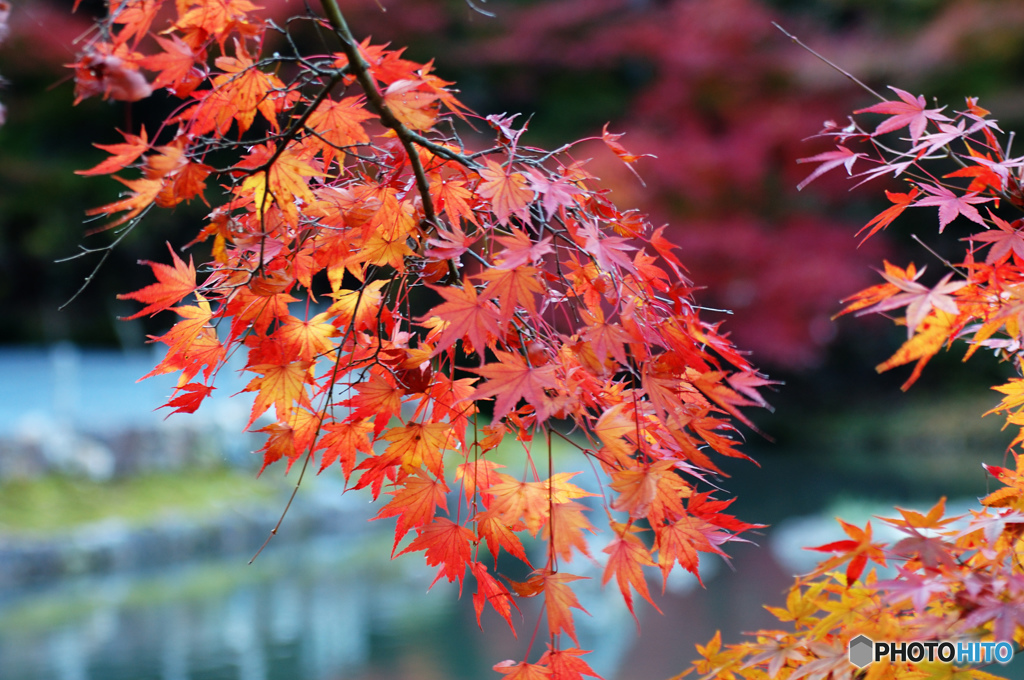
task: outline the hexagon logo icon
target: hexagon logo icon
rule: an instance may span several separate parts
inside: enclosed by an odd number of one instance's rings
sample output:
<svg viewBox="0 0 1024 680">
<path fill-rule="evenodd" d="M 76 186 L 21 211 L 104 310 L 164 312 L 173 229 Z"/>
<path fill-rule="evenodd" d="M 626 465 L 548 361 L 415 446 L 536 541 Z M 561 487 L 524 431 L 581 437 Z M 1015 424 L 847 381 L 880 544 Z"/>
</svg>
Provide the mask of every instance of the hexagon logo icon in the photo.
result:
<svg viewBox="0 0 1024 680">
<path fill-rule="evenodd" d="M 859 635 L 850 641 L 849 646 L 849 661 L 859 668 L 863 668 L 873 661 L 873 648 L 874 644 L 872 640 L 863 635 Z"/>
</svg>

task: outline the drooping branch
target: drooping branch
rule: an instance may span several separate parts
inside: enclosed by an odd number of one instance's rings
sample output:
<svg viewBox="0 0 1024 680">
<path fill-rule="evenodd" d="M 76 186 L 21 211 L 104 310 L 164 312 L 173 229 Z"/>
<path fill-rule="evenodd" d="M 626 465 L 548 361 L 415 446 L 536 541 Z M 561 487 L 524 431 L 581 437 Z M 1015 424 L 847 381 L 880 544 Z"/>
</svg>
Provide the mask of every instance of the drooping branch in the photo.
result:
<svg viewBox="0 0 1024 680">
<path fill-rule="evenodd" d="M 323 9 L 342 46 L 342 50 L 348 58 L 350 67 L 365 92 L 369 104 L 385 126 L 393 130 L 406 151 L 423 204 L 424 218 L 434 229 L 437 225 L 437 219 L 432 199 L 429 192 L 429 182 L 416 148 L 412 132 L 399 120 L 387 105 L 370 71 L 370 67 L 363 57 L 342 13 L 335 0 L 322 0 Z"/>
<path fill-rule="evenodd" d="M 475 168 L 478 164 L 460 154 L 454 153 L 442 146 L 434 143 L 415 133 L 397 118 L 385 101 L 370 71 L 370 66 L 363 57 L 356 40 L 335 0 L 322 0 L 322 7 L 341 44 L 350 66 L 366 95 L 369 104 L 384 125 L 395 132 L 409 159 L 423 207 L 424 219 L 429 226 L 430 233 L 436 232 L 439 224 L 429 189 L 429 181 L 415 145 L 425 147 L 436 155 L 457 161 L 470 168 Z M 448 260 L 448 276 L 453 281 L 458 279 L 457 267 L 453 261 Z"/>
</svg>

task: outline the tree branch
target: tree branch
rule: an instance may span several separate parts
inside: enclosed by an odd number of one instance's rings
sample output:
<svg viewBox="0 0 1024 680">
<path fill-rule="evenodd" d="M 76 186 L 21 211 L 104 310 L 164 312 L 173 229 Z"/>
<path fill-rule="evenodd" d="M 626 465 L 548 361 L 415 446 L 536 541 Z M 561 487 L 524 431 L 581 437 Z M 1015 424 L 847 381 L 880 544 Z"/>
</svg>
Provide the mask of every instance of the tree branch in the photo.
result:
<svg viewBox="0 0 1024 680">
<path fill-rule="evenodd" d="M 350 67 L 365 92 L 368 102 L 385 126 L 395 131 L 409 158 L 415 178 L 416 184 L 422 199 L 425 220 L 436 228 L 437 220 L 432 199 L 429 192 L 429 183 L 415 144 L 412 133 L 394 114 L 387 105 L 369 69 L 370 67 L 363 57 L 342 13 L 335 0 L 322 0 L 321 4 L 330 23 L 341 43 L 343 51 L 348 58 Z"/>
<path fill-rule="evenodd" d="M 437 230 L 439 224 L 429 189 L 429 182 L 416 146 L 420 145 L 437 155 L 451 159 L 470 167 L 477 167 L 476 163 L 435 143 L 413 132 L 399 120 L 387 105 L 370 71 L 370 66 L 363 57 L 336 0 L 320 0 L 325 14 L 340 42 L 349 62 L 349 66 L 366 94 L 369 105 L 378 115 L 383 125 L 393 130 L 406 151 L 422 201 L 424 217 L 432 232 Z M 457 272 L 454 262 L 448 260 L 449 275 L 457 279 Z"/>
</svg>

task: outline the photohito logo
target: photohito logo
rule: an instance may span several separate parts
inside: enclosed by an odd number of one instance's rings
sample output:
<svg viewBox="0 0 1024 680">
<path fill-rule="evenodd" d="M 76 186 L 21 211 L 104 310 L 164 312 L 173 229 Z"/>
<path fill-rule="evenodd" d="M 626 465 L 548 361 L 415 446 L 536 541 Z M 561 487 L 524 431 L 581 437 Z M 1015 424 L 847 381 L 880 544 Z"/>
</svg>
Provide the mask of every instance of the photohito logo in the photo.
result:
<svg viewBox="0 0 1024 680">
<path fill-rule="evenodd" d="M 901 661 L 917 662 L 924 661 L 940 661 L 946 663 L 969 664 L 997 662 L 1001 664 L 1007 664 L 1013 657 L 1013 646 L 1008 642 L 948 641 L 875 642 L 862 634 L 851 640 L 849 644 L 849 661 L 860 669 L 874 662 L 886 659 L 892 662 Z"/>
</svg>

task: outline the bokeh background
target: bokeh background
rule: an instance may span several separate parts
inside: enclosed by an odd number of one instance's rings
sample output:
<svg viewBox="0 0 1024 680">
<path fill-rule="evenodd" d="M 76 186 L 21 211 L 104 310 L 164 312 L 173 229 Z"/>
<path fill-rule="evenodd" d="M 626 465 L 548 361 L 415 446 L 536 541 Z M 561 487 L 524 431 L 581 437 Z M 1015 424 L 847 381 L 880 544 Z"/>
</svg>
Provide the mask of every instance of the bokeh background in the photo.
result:
<svg viewBox="0 0 1024 680">
<path fill-rule="evenodd" d="M 624 610 L 594 586 L 582 646 L 595 649 L 593 664 L 610 678 L 661 678 L 680 671 L 718 627 L 726 639 L 769 622 L 759 604 L 777 602 L 791 575 L 810 566 L 798 547 L 830 541 L 831 515 L 861 520 L 895 503 L 928 507 L 942 494 L 966 502 L 987 490 L 979 461 L 1000 463 L 1010 436 L 981 414 L 998 401 L 988 388 L 1009 371 L 980 354 L 964 365 L 955 351 L 936 358 L 909 395 L 898 390 L 907 373 L 877 376 L 873 368 L 896 349 L 904 332 L 882 319 L 832 318 L 843 298 L 876 281 L 882 260 L 942 267 L 910 234 L 935 239 L 934 212 L 909 210 L 892 228 L 858 247 L 857 229 L 886 206 L 882 180 L 857 189 L 836 170 L 799 193 L 794 188 L 810 171 L 795 160 L 831 149 L 828 140 L 812 138 L 824 124 L 872 103 L 872 97 L 775 30 L 773 20 L 878 90 L 891 84 L 956 107 L 976 95 L 1009 132 L 1024 123 L 1024 3 L 999 0 L 475 0 L 492 18 L 457 0 L 363 0 L 342 3 L 356 34 L 402 46 L 460 88 L 462 101 L 483 114 L 508 112 L 529 119 L 531 143 L 547 147 L 599 133 L 607 122 L 632 152 L 654 154 L 638 163 L 643 185 L 597 144 L 578 153 L 611 188 L 618 205 L 642 208 L 678 244 L 702 305 L 725 310 L 723 326 L 781 386 L 770 398 L 776 411 L 754 416 L 771 441 L 751 434 L 747 449 L 762 465 L 731 465 L 727 482 L 740 518 L 771 524 L 753 545 L 736 545 L 732 566 L 712 565 L 703 587 L 681 578 L 660 601 L 665 617 L 646 608 L 640 638 Z M 133 382 L 157 361 L 145 338 L 170 326 L 170 315 L 119 322 L 135 308 L 115 297 L 150 282 L 139 260 L 167 260 L 167 242 L 178 248 L 194 237 L 208 209 L 200 202 L 153 214 L 120 244 L 81 295 L 62 309 L 97 264 L 94 257 L 54 262 L 109 241 L 111 234 L 86 235 L 85 211 L 116 199 L 120 184 L 73 174 L 105 157 L 90 145 L 120 141 L 114 129 L 155 129 L 171 104 L 160 95 L 131 105 L 91 100 L 74 107 L 66 65 L 103 4 L 21 0 L 12 6 L 9 38 L 0 48 L 6 123 L 0 129 L 0 676 L 4 678 L 240 678 L 494 678 L 489 666 L 526 649 L 491 619 L 479 633 L 469 604 L 439 585 L 426 594 L 432 575 L 412 559 L 387 562 L 390 527 L 364 520 L 373 513 L 326 474 L 305 485 L 282 533 L 251 568 L 245 565 L 279 515 L 292 482 L 275 469 L 256 481 L 242 398 L 215 400 L 199 414 L 161 419 L 170 381 Z M 262 0 L 279 20 L 306 10 L 298 0 Z M 223 396 L 245 386 L 224 373 Z"/>
</svg>

